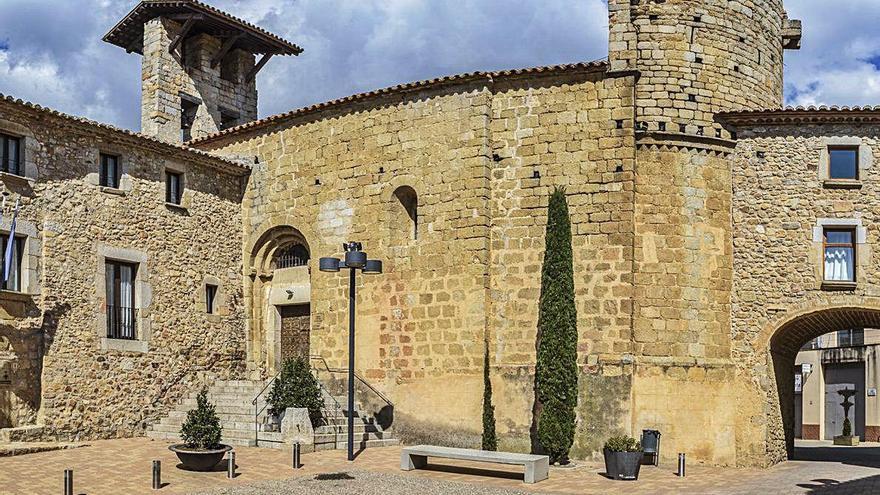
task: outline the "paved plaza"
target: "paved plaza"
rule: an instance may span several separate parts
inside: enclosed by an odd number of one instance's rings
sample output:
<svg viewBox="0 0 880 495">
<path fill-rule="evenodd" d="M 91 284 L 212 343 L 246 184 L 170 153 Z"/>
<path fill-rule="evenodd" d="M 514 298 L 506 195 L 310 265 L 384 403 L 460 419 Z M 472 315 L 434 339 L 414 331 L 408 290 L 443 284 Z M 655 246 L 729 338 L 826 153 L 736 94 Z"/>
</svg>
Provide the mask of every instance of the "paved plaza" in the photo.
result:
<svg viewBox="0 0 880 495">
<path fill-rule="evenodd" d="M 334 494 L 338 493 L 385 494 L 490 494 L 547 493 L 572 494 L 596 493 L 659 494 L 857 494 L 880 493 L 880 443 L 854 448 L 836 448 L 824 442 L 802 443 L 797 453 L 802 460 L 788 462 L 766 470 L 689 466 L 687 478 L 677 478 L 672 464 L 656 468 L 645 466 L 638 482 L 611 481 L 601 475 L 602 465 L 581 463 L 571 468 L 552 468 L 549 480 L 533 485 L 522 484 L 522 473 L 500 466 L 449 461 L 421 470 L 403 473 L 399 469 L 400 448 L 370 449 L 362 452 L 353 464 L 345 461 L 345 451 L 327 451 L 303 455 L 303 468 L 292 470 L 289 450 L 237 448 L 238 477 L 229 481 L 222 469 L 207 474 L 178 470 L 176 457 L 167 448 L 168 443 L 141 438 L 91 442 L 87 447 L 0 458 L 0 494 L 61 494 L 64 468 L 74 469 L 75 494 L 96 495 L 102 494 L 193 493 L 243 495 L 294 493 Z M 161 459 L 164 486 L 158 492 L 150 489 L 152 459 Z"/>
</svg>

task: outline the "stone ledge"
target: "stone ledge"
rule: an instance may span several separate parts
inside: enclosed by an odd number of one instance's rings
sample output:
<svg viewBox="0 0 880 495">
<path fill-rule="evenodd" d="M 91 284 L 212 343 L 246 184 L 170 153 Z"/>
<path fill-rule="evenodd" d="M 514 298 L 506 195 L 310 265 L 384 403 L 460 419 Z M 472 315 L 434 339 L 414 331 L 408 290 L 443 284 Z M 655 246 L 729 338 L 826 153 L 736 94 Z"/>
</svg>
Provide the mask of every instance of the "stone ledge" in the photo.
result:
<svg viewBox="0 0 880 495">
<path fill-rule="evenodd" d="M 823 187 L 827 189 L 862 189 L 862 182 L 858 180 L 838 179 L 827 179 L 823 181 Z"/>
<path fill-rule="evenodd" d="M 826 291 L 852 291 L 856 290 L 857 286 L 857 282 L 843 282 L 825 281 L 821 283 L 820 289 Z"/>
<path fill-rule="evenodd" d="M 140 340 L 117 339 L 105 338 L 101 338 L 101 349 L 104 350 L 143 353 L 147 353 L 149 349 L 148 342 Z"/>
</svg>

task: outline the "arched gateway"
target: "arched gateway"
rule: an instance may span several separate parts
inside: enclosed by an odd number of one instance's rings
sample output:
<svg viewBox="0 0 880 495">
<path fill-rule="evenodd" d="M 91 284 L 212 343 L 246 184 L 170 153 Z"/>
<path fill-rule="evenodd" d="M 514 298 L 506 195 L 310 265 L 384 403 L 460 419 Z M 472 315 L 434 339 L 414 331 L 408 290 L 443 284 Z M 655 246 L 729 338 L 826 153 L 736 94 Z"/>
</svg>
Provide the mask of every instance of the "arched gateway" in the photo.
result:
<svg viewBox="0 0 880 495">
<path fill-rule="evenodd" d="M 310 250 L 308 241 L 301 231 L 291 226 L 276 226 L 264 232 L 250 251 L 251 271 L 246 296 L 251 299 L 250 310 L 249 354 L 251 365 L 265 372 L 272 373 L 279 368 L 284 360 L 294 357 L 308 357 L 310 349 L 311 311 Z"/>
<path fill-rule="evenodd" d="M 880 328 L 880 301 L 876 304 L 868 304 L 809 307 L 803 310 L 790 312 L 769 324 L 765 333 L 770 339 L 762 339 L 767 358 L 768 380 L 762 382 L 761 369 L 749 369 L 757 383 L 766 383 L 767 404 L 766 415 L 766 451 L 771 461 L 776 462 L 792 458 L 794 451 L 796 405 L 795 384 L 795 358 L 804 345 L 822 335 L 847 329 L 864 328 Z"/>
</svg>

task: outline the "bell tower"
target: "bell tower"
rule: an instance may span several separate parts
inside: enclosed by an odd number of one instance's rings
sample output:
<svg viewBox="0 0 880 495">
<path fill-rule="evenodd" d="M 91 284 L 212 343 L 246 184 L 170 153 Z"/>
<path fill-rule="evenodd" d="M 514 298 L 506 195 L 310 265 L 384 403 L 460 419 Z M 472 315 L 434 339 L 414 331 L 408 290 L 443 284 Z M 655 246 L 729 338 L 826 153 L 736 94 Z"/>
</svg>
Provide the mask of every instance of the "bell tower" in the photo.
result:
<svg viewBox="0 0 880 495">
<path fill-rule="evenodd" d="M 255 76 L 274 55 L 298 55 L 303 49 L 256 26 L 195 0 L 165 1 L 143 0 L 102 38 L 126 50 L 142 55 L 142 133 L 170 142 L 185 142 L 257 119 L 257 94 Z"/>
</svg>

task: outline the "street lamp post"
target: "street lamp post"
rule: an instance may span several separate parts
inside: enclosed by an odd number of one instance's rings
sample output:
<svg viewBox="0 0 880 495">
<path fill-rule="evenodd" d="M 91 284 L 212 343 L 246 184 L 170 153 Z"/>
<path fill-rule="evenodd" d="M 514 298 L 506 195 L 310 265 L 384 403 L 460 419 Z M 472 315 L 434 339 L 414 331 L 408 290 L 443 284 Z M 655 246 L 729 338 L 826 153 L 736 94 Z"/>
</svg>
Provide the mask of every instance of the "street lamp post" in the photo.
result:
<svg viewBox="0 0 880 495">
<path fill-rule="evenodd" d="M 342 245 L 345 255 L 344 260 L 332 257 L 322 257 L 319 261 L 319 269 L 323 272 L 339 272 L 341 268 L 349 268 L 349 354 L 348 377 L 348 435 L 347 448 L 349 461 L 354 461 L 354 419 L 353 414 L 354 410 L 355 324 L 356 285 L 355 271 L 360 270 L 367 274 L 382 274 L 382 262 L 378 260 L 368 260 L 360 242 L 349 242 Z"/>
</svg>

